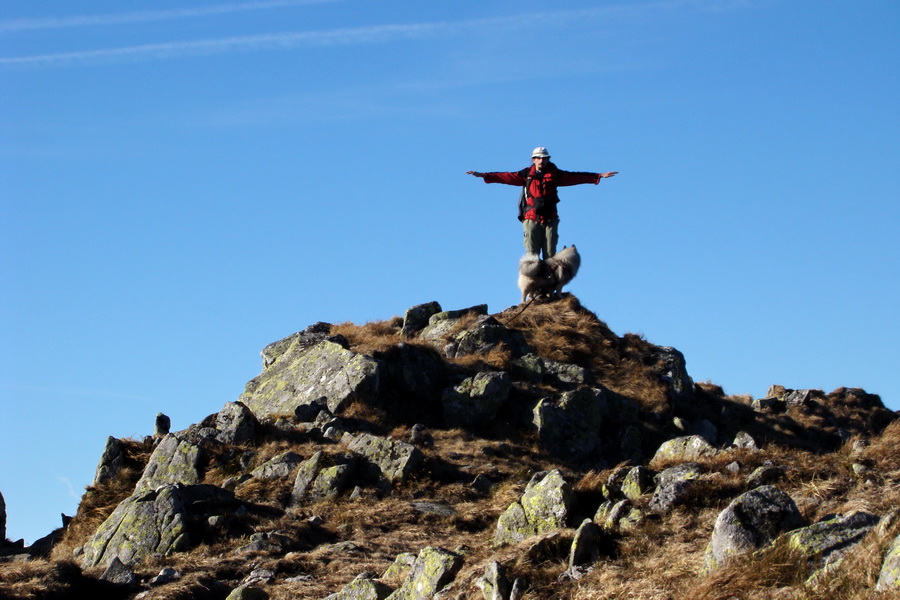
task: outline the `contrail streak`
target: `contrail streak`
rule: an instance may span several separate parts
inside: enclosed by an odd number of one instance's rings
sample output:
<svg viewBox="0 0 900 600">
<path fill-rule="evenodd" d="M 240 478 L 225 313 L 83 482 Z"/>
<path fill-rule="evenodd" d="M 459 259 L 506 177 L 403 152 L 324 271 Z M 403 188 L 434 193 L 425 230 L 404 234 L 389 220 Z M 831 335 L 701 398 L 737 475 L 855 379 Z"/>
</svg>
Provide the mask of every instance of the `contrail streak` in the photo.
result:
<svg viewBox="0 0 900 600">
<path fill-rule="evenodd" d="M 0 21 L 0 33 L 21 31 L 116 25 L 201 17 L 239 12 L 335 2 L 343 0 L 268 0 L 256 2 L 230 3 L 206 7 L 165 10 L 159 11 L 142 11 L 127 13 L 99 15 L 87 15 L 53 18 L 28 18 Z"/>
</svg>

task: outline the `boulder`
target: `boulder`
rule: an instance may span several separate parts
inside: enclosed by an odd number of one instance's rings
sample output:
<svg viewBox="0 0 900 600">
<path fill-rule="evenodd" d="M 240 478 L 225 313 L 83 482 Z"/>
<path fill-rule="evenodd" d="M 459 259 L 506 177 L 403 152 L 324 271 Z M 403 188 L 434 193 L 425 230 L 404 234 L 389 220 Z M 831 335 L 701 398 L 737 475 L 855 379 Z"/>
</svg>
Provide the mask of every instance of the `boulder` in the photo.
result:
<svg viewBox="0 0 900 600">
<path fill-rule="evenodd" d="M 690 488 L 700 477 L 702 473 L 698 463 L 684 463 L 679 465 L 665 469 L 656 476 L 654 480 L 656 485 L 653 496 L 650 501 L 648 507 L 651 512 L 664 513 L 671 511 L 674 507 L 682 503 Z"/>
<path fill-rule="evenodd" d="M 352 352 L 338 343 L 324 339 L 308 347 L 298 339 L 277 356 L 264 372 L 246 384 L 245 392 L 238 398 L 259 418 L 270 415 L 293 414 L 298 406 L 325 399 L 325 403 L 332 413 L 341 412 L 353 398 L 373 399 L 379 393 L 384 377 L 384 365 L 379 360 Z"/>
<path fill-rule="evenodd" d="M 312 456 L 301 463 L 297 471 L 289 503 L 290 506 L 296 506 L 300 504 L 305 500 L 312 485 L 318 475 L 323 463 L 323 452 L 317 451 Z"/>
<path fill-rule="evenodd" d="M 673 347 L 654 347 L 657 367 L 660 371 L 660 378 L 666 385 L 668 398 L 672 407 L 681 402 L 690 401 L 694 396 L 694 384 L 686 369 L 686 362 L 682 353 Z"/>
<path fill-rule="evenodd" d="M 597 523 L 604 531 L 611 532 L 622 532 L 632 529 L 643 520 L 644 516 L 643 512 L 628 499 L 616 501 L 608 500 L 601 504 L 593 518 L 593 522 Z"/>
<path fill-rule="evenodd" d="M 133 586 L 137 584 L 137 579 L 133 571 L 129 569 L 116 555 L 109 563 L 106 569 L 100 577 L 103 580 L 114 584 L 128 586 Z"/>
<path fill-rule="evenodd" d="M 116 556 L 127 566 L 131 566 L 148 556 L 164 555 L 189 548 L 192 542 L 188 531 L 191 525 L 198 527 L 207 522 L 210 514 L 226 514 L 234 511 L 240 504 L 233 494 L 223 489 L 208 485 L 189 485 L 163 485 L 155 490 L 138 492 L 120 503 L 84 546 L 82 564 L 86 568 L 108 563 Z"/>
<path fill-rule="evenodd" d="M 391 588 L 372 577 L 370 573 L 366 573 L 357 577 L 349 583 L 339 592 L 328 596 L 323 600 L 383 600 L 389 596 L 391 592 Z"/>
<path fill-rule="evenodd" d="M 521 356 L 531 351 L 521 331 L 507 328 L 490 315 L 481 315 L 467 328 L 453 335 L 444 348 L 444 354 L 452 359 L 470 355 L 484 355 L 501 346 L 507 350 L 514 356 Z"/>
<path fill-rule="evenodd" d="M 479 372 L 473 377 L 468 378 L 458 385 L 444 390 L 442 398 L 445 424 L 449 427 L 458 427 L 470 430 L 482 430 L 493 422 L 500 408 L 509 396 L 511 385 L 509 375 L 504 372 Z"/>
<path fill-rule="evenodd" d="M 427 326 L 432 315 L 440 313 L 443 310 L 438 302 L 434 301 L 427 303 L 414 306 L 408 309 L 405 314 L 401 330 L 401 334 L 405 336 L 410 336 L 422 330 Z"/>
<path fill-rule="evenodd" d="M 272 366 L 285 355 L 306 349 L 328 338 L 332 325 L 327 323 L 318 322 L 301 331 L 266 346 L 260 353 L 264 370 Z"/>
<path fill-rule="evenodd" d="M 529 537 L 559 530 L 565 528 L 571 507 L 573 496 L 571 489 L 557 469 L 549 472 L 541 472 L 534 475 L 520 499 L 509 506 L 498 519 L 494 539 L 495 544 L 517 543 Z"/>
<path fill-rule="evenodd" d="M 876 585 L 876 591 L 882 592 L 894 590 L 900 590 L 900 534 L 893 541 L 886 553 Z"/>
<path fill-rule="evenodd" d="M 7 520 L 6 507 L 5 500 L 0 492 L 0 546 L 5 545 L 6 539 L 6 526 Z"/>
<path fill-rule="evenodd" d="M 268 600 L 270 596 L 266 591 L 258 587 L 247 585 L 239 585 L 228 594 L 225 600 Z"/>
<path fill-rule="evenodd" d="M 600 428 L 609 412 L 605 389 L 584 387 L 574 391 L 562 393 L 557 400 L 549 398 L 542 399 L 533 410 L 533 422 L 537 429 L 541 446 L 558 457 L 573 460 L 582 460 L 594 457 L 598 454 L 602 443 Z"/>
<path fill-rule="evenodd" d="M 161 412 L 156 415 L 155 422 L 154 436 L 160 438 L 161 438 L 170 433 L 171 423 L 170 417 Z"/>
<path fill-rule="evenodd" d="M 408 575 L 416 561 L 416 554 L 409 552 L 403 552 L 396 556 L 393 563 L 386 569 L 381 578 L 387 580 L 396 580 L 403 579 Z"/>
<path fill-rule="evenodd" d="M 827 567 L 834 564 L 854 545 L 860 542 L 879 522 L 879 517 L 870 513 L 859 511 L 843 515 L 838 515 L 802 528 L 794 530 L 787 534 L 787 540 L 790 546 L 801 551 L 805 555 L 815 559 L 818 564 Z"/>
<path fill-rule="evenodd" d="M 569 554 L 568 566 L 569 570 L 581 565 L 593 563 L 598 559 L 600 543 L 603 536 L 603 529 L 590 519 L 585 519 L 576 531 Z"/>
<path fill-rule="evenodd" d="M 661 445 L 656 452 L 651 462 L 666 461 L 695 461 L 701 458 L 715 456 L 719 451 L 700 435 L 691 435 L 678 437 L 668 440 Z"/>
<path fill-rule="evenodd" d="M 425 600 L 431 598 L 444 587 L 451 582 L 463 564 L 463 558 L 456 553 L 437 547 L 426 547 L 419 553 L 413 566 L 400 588 L 388 596 L 388 600 Z"/>
<path fill-rule="evenodd" d="M 487 305 L 483 304 L 464 309 L 445 311 L 440 312 L 430 316 L 428 324 L 420 333 L 418 337 L 436 344 L 443 343 L 444 339 L 454 328 L 461 319 L 468 315 L 476 315 L 487 316 Z"/>
<path fill-rule="evenodd" d="M 647 469 L 642 466 L 635 466 L 629 470 L 621 485 L 621 490 L 625 497 L 632 500 L 637 499 L 650 489 L 651 485 L 651 475 Z"/>
<path fill-rule="evenodd" d="M 218 432 L 216 438 L 221 442 L 234 445 L 242 445 L 252 442 L 256 437 L 259 427 L 259 423 L 250 409 L 244 404 L 240 402 L 229 402 L 217 413 L 215 427 Z"/>
<path fill-rule="evenodd" d="M 135 487 L 135 493 L 152 490 L 165 485 L 181 484 L 190 485 L 198 484 L 201 480 L 201 475 L 199 471 L 200 447 L 180 438 L 174 434 L 167 434 L 156 447 L 151 455 L 140 479 Z"/>
<path fill-rule="evenodd" d="M 511 583 L 508 578 L 506 570 L 499 562 L 492 560 L 486 565 L 483 576 L 476 581 L 476 585 L 481 591 L 484 600 L 509 600 L 511 589 Z"/>
<path fill-rule="evenodd" d="M 767 546 L 781 534 L 804 526 L 804 521 L 794 501 L 785 493 L 772 486 L 762 486 L 743 494 L 732 501 L 717 517 L 706 555 L 706 570 L 711 571 L 717 569 L 728 559 Z"/>
<path fill-rule="evenodd" d="M 748 432 L 741 431 L 736 434 L 733 442 L 733 446 L 739 448 L 750 450 L 758 450 L 759 446 L 753 437 Z"/>
<path fill-rule="evenodd" d="M 350 434 L 344 437 L 349 439 L 347 445 L 348 449 L 360 456 L 370 476 L 376 479 L 383 478 L 392 483 L 402 483 L 419 465 L 423 457 L 421 451 L 414 446 L 405 442 L 380 437 L 370 434 L 362 433 L 354 435 Z"/>
<path fill-rule="evenodd" d="M 545 381 L 559 388 L 570 389 L 583 386 L 591 382 L 591 377 L 588 370 L 577 365 L 555 361 L 548 359 L 544 359 Z"/>
<path fill-rule="evenodd" d="M 264 480 L 285 478 L 289 476 L 293 471 L 303 460 L 301 456 L 291 451 L 288 451 L 275 456 L 250 472 L 251 476 L 255 478 Z"/>
<path fill-rule="evenodd" d="M 103 485 L 112 481 L 125 466 L 125 453 L 124 444 L 117 438 L 109 436 L 95 472 L 93 486 Z"/>
<path fill-rule="evenodd" d="M 416 401 L 430 403 L 439 401 L 442 389 L 446 386 L 445 378 L 446 364 L 435 349 L 418 345 L 404 343 L 400 343 L 379 355 L 385 364 L 391 390 L 416 397 Z"/>
</svg>

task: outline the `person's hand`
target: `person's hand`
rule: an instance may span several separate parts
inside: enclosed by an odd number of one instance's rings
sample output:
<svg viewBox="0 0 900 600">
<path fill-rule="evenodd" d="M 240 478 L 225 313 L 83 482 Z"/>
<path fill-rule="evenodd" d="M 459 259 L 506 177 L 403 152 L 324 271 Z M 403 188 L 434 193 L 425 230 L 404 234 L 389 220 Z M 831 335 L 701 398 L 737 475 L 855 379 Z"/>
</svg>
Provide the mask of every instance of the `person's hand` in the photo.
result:
<svg viewBox="0 0 900 600">
<path fill-rule="evenodd" d="M 615 176 L 619 172 L 608 172 L 604 173 L 600 173 L 600 178 L 607 178 Z"/>
<path fill-rule="evenodd" d="M 467 171 L 466 173 L 474 176 L 483 178 L 485 174 L 480 172 L 472 171 Z"/>
</svg>

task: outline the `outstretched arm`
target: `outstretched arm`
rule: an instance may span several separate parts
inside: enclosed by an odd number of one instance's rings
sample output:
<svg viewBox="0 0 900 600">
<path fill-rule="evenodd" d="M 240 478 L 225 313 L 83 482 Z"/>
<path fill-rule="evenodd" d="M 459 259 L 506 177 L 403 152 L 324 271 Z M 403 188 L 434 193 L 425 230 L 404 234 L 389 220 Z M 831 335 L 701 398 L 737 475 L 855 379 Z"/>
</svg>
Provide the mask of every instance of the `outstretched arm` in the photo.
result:
<svg viewBox="0 0 900 600">
<path fill-rule="evenodd" d="M 467 171 L 467 174 L 482 178 L 487 183 L 502 183 L 510 185 L 523 186 L 526 182 L 526 178 L 522 176 L 520 172 L 485 172 Z"/>
</svg>

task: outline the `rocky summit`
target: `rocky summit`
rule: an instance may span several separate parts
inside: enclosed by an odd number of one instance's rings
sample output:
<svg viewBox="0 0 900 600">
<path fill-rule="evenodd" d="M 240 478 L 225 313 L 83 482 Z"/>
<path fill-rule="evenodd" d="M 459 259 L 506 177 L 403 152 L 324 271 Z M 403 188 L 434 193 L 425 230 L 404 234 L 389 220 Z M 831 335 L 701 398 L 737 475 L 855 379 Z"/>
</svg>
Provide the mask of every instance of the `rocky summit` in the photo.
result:
<svg viewBox="0 0 900 600">
<path fill-rule="evenodd" d="M 900 420 L 874 395 L 860 389 L 796 390 L 773 384 L 765 398 L 730 396 L 714 383 L 693 381 L 682 353 L 630 334 L 619 337 L 572 295 L 559 300 L 491 314 L 484 305 L 446 311 L 437 301 L 413 306 L 401 317 L 365 325 L 316 323 L 263 348 L 261 372 L 217 412 L 178 432 L 165 414 L 148 415 L 148 436 L 142 439 L 109 439 L 75 517 L 31 547 L 5 539 L 6 511 L 0 495 L 0 598 L 438 600 L 442 599 L 851 599 L 900 597 Z"/>
</svg>

